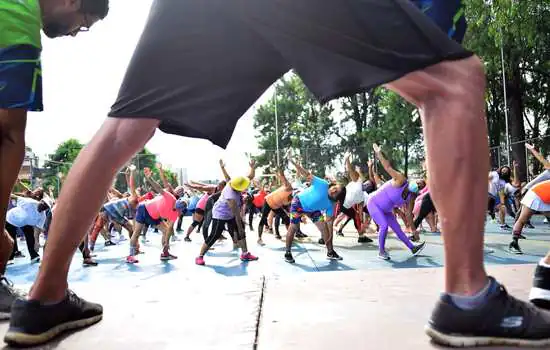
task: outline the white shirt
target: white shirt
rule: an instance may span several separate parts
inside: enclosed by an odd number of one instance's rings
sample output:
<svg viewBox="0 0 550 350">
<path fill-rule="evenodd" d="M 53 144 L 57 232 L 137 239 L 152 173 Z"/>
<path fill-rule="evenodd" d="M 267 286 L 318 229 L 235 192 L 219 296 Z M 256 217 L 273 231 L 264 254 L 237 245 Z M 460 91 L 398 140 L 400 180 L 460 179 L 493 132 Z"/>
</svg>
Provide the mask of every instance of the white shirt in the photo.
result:
<svg viewBox="0 0 550 350">
<path fill-rule="evenodd" d="M 358 181 L 354 182 L 352 180 L 346 187 L 346 193 L 345 198 L 343 204 L 344 208 L 348 209 L 355 205 L 356 205 L 364 201 L 362 186 L 362 182 Z"/>
<path fill-rule="evenodd" d="M 43 230 L 45 223 L 46 219 L 46 215 L 45 211 L 39 212 L 37 208 L 39 203 L 39 202 L 33 199 L 29 198 L 21 197 L 17 197 L 17 205 L 13 208 L 8 211 L 6 217 L 6 221 L 10 224 L 16 227 L 31 226 L 37 227 Z"/>
<path fill-rule="evenodd" d="M 506 195 L 511 195 L 517 192 L 518 188 L 509 183 L 506 183 L 505 186 L 504 191 Z"/>
<path fill-rule="evenodd" d="M 491 195 L 496 196 L 502 191 L 504 191 L 506 183 L 503 179 L 502 181 L 496 171 L 493 171 L 489 173 L 490 180 L 489 181 L 489 187 L 488 191 Z"/>
</svg>

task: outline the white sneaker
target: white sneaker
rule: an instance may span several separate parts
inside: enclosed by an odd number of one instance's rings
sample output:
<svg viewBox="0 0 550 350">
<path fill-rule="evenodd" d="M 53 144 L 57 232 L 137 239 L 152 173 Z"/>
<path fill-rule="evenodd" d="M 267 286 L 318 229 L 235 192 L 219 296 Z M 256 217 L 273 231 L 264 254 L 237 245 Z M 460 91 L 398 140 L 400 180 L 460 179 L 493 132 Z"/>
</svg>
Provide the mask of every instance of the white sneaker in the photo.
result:
<svg viewBox="0 0 550 350">
<path fill-rule="evenodd" d="M 265 246 L 265 244 L 262 239 L 258 239 L 257 244 L 261 246 Z"/>
</svg>

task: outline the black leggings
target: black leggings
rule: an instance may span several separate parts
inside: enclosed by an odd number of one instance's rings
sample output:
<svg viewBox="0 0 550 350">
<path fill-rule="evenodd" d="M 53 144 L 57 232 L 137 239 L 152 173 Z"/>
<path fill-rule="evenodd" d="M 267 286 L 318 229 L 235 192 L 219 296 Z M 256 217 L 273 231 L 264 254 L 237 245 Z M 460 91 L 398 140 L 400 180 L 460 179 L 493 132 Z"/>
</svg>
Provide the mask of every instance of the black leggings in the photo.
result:
<svg viewBox="0 0 550 350">
<path fill-rule="evenodd" d="M 234 237 L 234 240 L 237 241 L 245 239 L 244 229 L 243 227 L 242 234 L 239 234 L 239 230 L 237 230 L 236 223 L 236 219 L 225 220 L 217 219 L 212 219 L 212 229 L 210 235 L 206 238 L 205 243 L 207 245 L 208 249 L 213 246 L 216 242 L 221 236 L 224 230 L 226 225 L 229 232 L 232 237 Z"/>
<path fill-rule="evenodd" d="M 253 218 L 256 213 L 259 209 L 252 204 L 248 207 L 248 216 L 249 226 L 252 231 L 253 229 Z"/>
<path fill-rule="evenodd" d="M 414 227 L 412 227 L 416 230 L 420 225 L 425 218 L 431 213 L 435 213 L 436 211 L 435 207 L 431 198 L 430 194 L 428 193 L 423 197 L 420 208 L 419 213 L 417 217 L 414 221 Z"/>
<path fill-rule="evenodd" d="M 182 227 L 182 223 L 184 215 L 183 213 L 179 215 L 176 226 L 176 231 L 181 231 Z"/>
<path fill-rule="evenodd" d="M 205 243 L 206 242 L 209 235 L 208 236 L 208 231 L 211 223 L 212 221 L 212 210 L 210 207 L 210 210 L 206 209 L 205 211 L 204 218 L 202 222 L 202 232 Z"/>
<path fill-rule="evenodd" d="M 35 245 L 34 228 L 31 226 L 23 226 L 21 229 L 24 234 L 27 246 L 28 251 L 31 259 L 35 258 L 39 256 L 38 251 L 37 253 L 35 249 Z M 5 227 L 8 232 L 14 241 L 14 244 L 12 252 L 10 256 L 10 260 L 14 258 L 15 254 L 18 250 L 17 237 L 17 227 L 14 226 L 6 222 Z"/>
<path fill-rule="evenodd" d="M 290 224 L 290 219 L 286 211 L 282 208 L 272 209 L 266 201 L 262 209 L 262 214 L 258 229 L 259 238 L 261 238 L 263 232 L 263 228 L 268 225 L 268 217 L 270 212 L 274 210 L 275 216 L 275 220 L 274 225 L 276 234 L 279 235 L 279 226 L 281 219 L 287 228 Z"/>
</svg>

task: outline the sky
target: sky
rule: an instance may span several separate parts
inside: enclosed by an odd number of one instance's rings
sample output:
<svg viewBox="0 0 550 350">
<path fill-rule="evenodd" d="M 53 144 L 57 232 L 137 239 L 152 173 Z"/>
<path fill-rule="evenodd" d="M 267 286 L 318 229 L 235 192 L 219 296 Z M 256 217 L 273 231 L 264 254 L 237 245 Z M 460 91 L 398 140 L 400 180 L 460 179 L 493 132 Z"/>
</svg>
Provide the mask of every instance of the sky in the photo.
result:
<svg viewBox="0 0 550 350">
<path fill-rule="evenodd" d="M 123 0 L 110 0 L 110 12 L 106 19 L 94 25 L 89 32 L 81 33 L 76 37 L 49 39 L 43 35 L 42 67 L 43 75 L 44 104 L 45 112 L 29 114 L 26 137 L 27 143 L 42 160 L 48 154 L 53 153 L 57 146 L 66 139 L 75 138 L 84 143 L 90 140 L 103 122 L 117 96 L 117 92 L 134 49 L 144 26 L 152 0 L 131 1 Z M 158 131 L 146 146 L 152 152 L 158 154 L 161 162 L 172 168 L 186 168 L 190 179 L 213 179 L 221 177 L 218 160 L 223 157 L 230 174 L 246 174 L 248 170 L 248 160 L 243 153 L 257 150 L 253 125 L 254 105 L 241 119 L 226 150 L 221 149 L 208 141 L 168 135 Z M 257 106 L 272 96 L 273 91 L 270 87 L 258 101 Z"/>
</svg>

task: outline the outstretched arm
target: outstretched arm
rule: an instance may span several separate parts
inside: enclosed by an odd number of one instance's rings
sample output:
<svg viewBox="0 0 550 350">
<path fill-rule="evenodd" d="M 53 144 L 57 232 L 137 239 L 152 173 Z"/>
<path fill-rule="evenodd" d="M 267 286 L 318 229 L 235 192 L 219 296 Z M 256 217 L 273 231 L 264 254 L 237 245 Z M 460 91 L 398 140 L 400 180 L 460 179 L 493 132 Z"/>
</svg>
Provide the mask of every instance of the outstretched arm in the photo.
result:
<svg viewBox="0 0 550 350">
<path fill-rule="evenodd" d="M 163 193 L 163 189 L 161 185 L 154 180 L 152 178 L 152 172 L 149 168 L 145 167 L 143 171 L 147 182 L 148 182 L 154 191 L 158 193 Z"/>
<path fill-rule="evenodd" d="M 189 183 L 185 184 L 185 188 L 186 187 L 193 190 L 204 192 L 209 192 L 215 190 L 216 186 L 214 185 L 209 185 L 193 182 L 195 181 L 191 181 L 191 183 Z"/>
<path fill-rule="evenodd" d="M 223 174 L 226 181 L 230 181 L 231 179 L 231 178 L 227 172 L 225 168 L 225 165 L 222 159 L 220 159 L 219 162 L 219 164 Z"/>
<path fill-rule="evenodd" d="M 537 151 L 533 145 L 529 144 L 526 143 L 525 146 L 535 157 L 538 161 L 542 163 L 545 170 L 550 170 L 550 162 L 544 158 L 544 156 Z"/>
<path fill-rule="evenodd" d="M 349 178 L 350 176 L 351 181 L 356 182 L 359 180 L 360 176 L 360 175 L 353 167 L 350 160 L 350 154 L 346 154 L 345 159 L 345 163 L 348 174 Z"/>
<path fill-rule="evenodd" d="M 163 183 L 164 188 L 168 190 L 170 193 L 175 194 L 172 186 L 166 178 L 163 168 L 161 163 L 157 163 L 156 165 L 159 172 L 160 177 Z"/>
<path fill-rule="evenodd" d="M 255 170 L 256 162 L 253 158 L 249 163 L 250 169 L 248 176 L 248 177 L 250 180 L 254 179 L 255 175 Z"/>
<path fill-rule="evenodd" d="M 299 163 L 294 160 L 290 158 L 290 162 L 293 164 L 296 169 L 298 173 L 298 176 L 303 177 L 304 177 L 308 180 L 306 181 L 311 181 L 313 177 L 313 174 L 309 171 L 305 170 Z"/>
<path fill-rule="evenodd" d="M 517 161 L 514 160 L 512 165 L 513 169 L 513 178 L 512 185 L 517 188 L 519 188 L 521 185 L 521 181 L 519 180 L 518 173 L 518 169 L 519 165 Z"/>
<path fill-rule="evenodd" d="M 392 178 L 395 183 L 396 186 L 400 186 L 404 184 L 407 180 L 404 175 L 392 168 L 391 164 L 390 163 L 384 156 L 381 151 L 381 149 L 377 144 L 373 144 L 373 148 L 375 152 L 377 157 L 380 161 L 383 167 L 386 171 Z"/>
<path fill-rule="evenodd" d="M 291 184 L 286 177 L 283 170 L 280 168 L 278 169 L 277 170 L 277 176 L 281 184 L 286 187 L 287 190 L 292 190 L 292 186 Z"/>
</svg>

